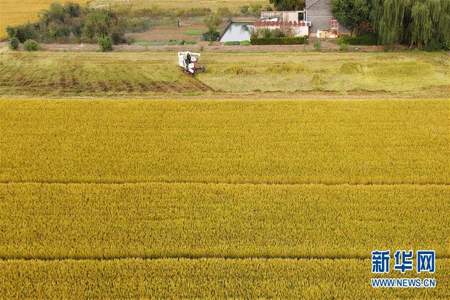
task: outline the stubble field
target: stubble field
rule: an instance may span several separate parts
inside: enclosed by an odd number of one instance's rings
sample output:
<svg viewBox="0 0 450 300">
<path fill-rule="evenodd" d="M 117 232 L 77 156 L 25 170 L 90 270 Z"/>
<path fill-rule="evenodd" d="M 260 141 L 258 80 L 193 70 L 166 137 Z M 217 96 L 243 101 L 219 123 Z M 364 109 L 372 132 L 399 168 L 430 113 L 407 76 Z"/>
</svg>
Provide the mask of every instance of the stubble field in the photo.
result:
<svg viewBox="0 0 450 300">
<path fill-rule="evenodd" d="M 447 53 L 402 52 L 368 53 L 273 52 L 245 53 L 203 52 L 200 60 L 207 68 L 207 72 L 199 75 L 194 79 L 180 72 L 177 66 L 177 51 L 145 52 L 118 52 L 105 54 L 92 52 L 59 52 L 19 53 L 4 51 L 0 53 L 0 93 L 13 95 L 72 96 L 95 96 L 134 97 L 172 94 L 185 95 L 202 95 L 216 93 L 284 93 L 288 97 L 292 96 L 305 98 L 305 93 L 352 94 L 359 94 L 363 97 L 373 94 L 411 98 L 448 97 L 450 90 L 450 63 Z"/>
</svg>

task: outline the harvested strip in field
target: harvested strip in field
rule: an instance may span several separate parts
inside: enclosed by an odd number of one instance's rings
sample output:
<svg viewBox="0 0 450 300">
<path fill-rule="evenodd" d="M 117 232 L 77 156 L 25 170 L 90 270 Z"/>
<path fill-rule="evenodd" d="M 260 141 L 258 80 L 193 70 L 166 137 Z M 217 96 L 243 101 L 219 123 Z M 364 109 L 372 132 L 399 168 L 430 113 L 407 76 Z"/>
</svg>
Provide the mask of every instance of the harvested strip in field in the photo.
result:
<svg viewBox="0 0 450 300">
<path fill-rule="evenodd" d="M 104 185 L 100 184 L 0 184 L 0 258 L 95 258 L 140 257 L 144 258 L 187 257 L 368 257 L 373 249 L 435 249 L 440 257 L 450 257 L 450 239 L 450 186 L 377 186 L 265 185 L 199 184 L 157 184 Z"/>
<path fill-rule="evenodd" d="M 161 259 L 155 260 L 125 259 L 105 261 L 100 260 L 28 261 L 17 260 L 7 261 L 0 261 L 0 294 L 5 297 L 20 298 L 74 298 L 78 299 L 107 298 L 207 298 L 261 298 L 326 299 L 346 298 L 351 299 L 415 298 L 419 299 L 432 298 L 450 298 L 450 260 L 437 259 L 438 271 L 433 276 L 437 281 L 437 287 L 430 289 L 376 289 L 371 287 L 371 272 L 369 260 L 338 260 L 246 259 L 242 260 L 206 259 Z M 431 274 L 408 274 L 409 277 L 429 278 Z M 396 271 L 388 277 L 401 277 Z"/>
<path fill-rule="evenodd" d="M 101 94 L 126 95 L 166 92 L 177 93 L 188 93 L 206 91 L 211 89 L 181 71 L 173 61 L 173 56 L 142 53 L 126 53 L 107 55 L 100 53 L 43 53 L 8 53 L 0 55 L 0 93 L 9 94 L 20 94 L 29 93 L 45 95 L 51 94 L 56 95 L 64 94 L 89 95 Z"/>
<path fill-rule="evenodd" d="M 450 118 L 450 101 L 391 100 L 383 101 L 231 101 L 104 101 L 39 101 L 1 100 L 0 105 L 0 182 L 202 182 L 259 183 L 394 184 L 450 184 Z"/>
<path fill-rule="evenodd" d="M 446 53 L 432 53 L 410 52 L 371 53 L 341 52 L 337 53 L 291 52 L 230 53 L 204 52 L 199 63 L 206 65 L 207 72 L 201 73 L 194 79 L 182 73 L 177 66 L 176 53 L 167 51 L 158 52 L 116 52 L 112 53 L 78 52 L 49 52 L 29 53 L 5 52 L 0 54 L 0 94 L 11 95 L 40 95 L 65 96 L 69 95 L 96 96 L 108 95 L 116 96 L 161 95 L 161 92 L 181 94 L 203 94 L 212 90 L 227 93 L 272 92 L 293 93 L 303 98 L 310 92 L 332 94 L 355 93 L 364 95 L 379 94 L 396 94 L 408 97 L 447 97 L 450 92 L 450 62 Z"/>
</svg>

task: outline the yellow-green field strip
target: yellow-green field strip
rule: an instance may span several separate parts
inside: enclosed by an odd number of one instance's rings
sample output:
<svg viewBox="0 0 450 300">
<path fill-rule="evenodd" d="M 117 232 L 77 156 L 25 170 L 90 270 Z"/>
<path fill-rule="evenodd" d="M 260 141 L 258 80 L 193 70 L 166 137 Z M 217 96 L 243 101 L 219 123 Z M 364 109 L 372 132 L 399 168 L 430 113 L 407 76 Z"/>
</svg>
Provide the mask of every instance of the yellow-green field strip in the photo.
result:
<svg viewBox="0 0 450 300">
<path fill-rule="evenodd" d="M 0 258 L 36 258 L 40 259 L 63 258 L 116 258 L 139 257 L 146 258 L 177 257 L 194 258 L 209 257 L 242 258 L 262 257 L 303 258 L 313 257 L 330 258 L 369 258 L 371 250 L 397 247 L 435 249 L 439 257 L 450 257 L 450 217 L 450 186 L 326 186 L 316 185 L 296 186 L 236 185 L 208 184 L 154 184 L 113 185 L 57 184 L 0 184 Z"/>
<path fill-rule="evenodd" d="M 450 184 L 450 121 L 449 117 L 450 101 L 443 100 L 329 101 L 245 101 L 238 102 L 206 101 L 62 101 L 40 101 L 0 100 L 0 153 L 0 182 L 83 183 L 182 182 L 214 183 L 343 184 Z"/>
<path fill-rule="evenodd" d="M 449 298 L 450 259 L 437 259 L 437 273 L 431 276 L 437 279 L 437 287 L 433 289 L 375 289 L 370 287 L 370 260 L 335 260 L 325 259 L 321 260 L 271 259 L 247 259 L 243 260 L 229 259 L 125 259 L 96 261 L 88 260 L 41 261 L 24 261 L 20 260 L 0 261 L 0 294 L 7 298 L 68 298 L 72 299 L 117 298 L 245 298 L 335 299 L 339 298 L 378 299 L 390 297 L 424 299 Z M 422 275 L 413 274 L 412 277 L 431 277 Z M 393 273 L 390 277 L 400 276 Z"/>
<path fill-rule="evenodd" d="M 297 101 L 82 101 L 40 101 L 0 100 L 0 295 L 6 298 L 193 298 L 381 298 L 448 298 L 450 282 L 450 164 L 450 102 L 445 100 Z M 370 287 L 370 252 L 375 249 L 435 249 L 437 253 L 436 274 L 406 273 L 406 277 L 435 277 L 439 283 L 436 289 L 374 289 Z M 402 275 L 394 272 L 390 277 Z"/>
</svg>

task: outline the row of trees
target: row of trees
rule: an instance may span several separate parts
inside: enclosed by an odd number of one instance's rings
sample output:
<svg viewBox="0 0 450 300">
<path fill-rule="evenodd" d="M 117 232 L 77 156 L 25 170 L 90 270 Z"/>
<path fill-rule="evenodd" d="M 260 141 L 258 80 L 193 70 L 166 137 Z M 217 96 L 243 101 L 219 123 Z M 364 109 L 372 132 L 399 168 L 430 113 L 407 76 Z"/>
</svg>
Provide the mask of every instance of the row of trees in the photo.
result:
<svg viewBox="0 0 450 300">
<path fill-rule="evenodd" d="M 450 49 L 450 0 L 333 0 L 333 13 L 340 23 L 350 29 L 356 34 L 362 34 L 366 32 L 373 32 L 378 35 L 379 42 L 386 45 L 398 43 L 404 44 L 414 47 L 430 49 Z"/>
<path fill-rule="evenodd" d="M 42 13 L 38 22 L 7 28 L 7 32 L 10 38 L 16 38 L 22 43 L 30 39 L 42 42 L 69 41 L 78 41 L 83 40 L 89 42 L 95 42 L 100 38 L 107 37 L 111 38 L 114 43 L 120 43 L 124 41 L 124 37 L 126 26 L 123 20 L 115 13 L 109 10 L 99 9 L 83 8 L 79 5 L 74 3 L 69 3 L 62 5 L 54 2 L 50 8 Z"/>
</svg>

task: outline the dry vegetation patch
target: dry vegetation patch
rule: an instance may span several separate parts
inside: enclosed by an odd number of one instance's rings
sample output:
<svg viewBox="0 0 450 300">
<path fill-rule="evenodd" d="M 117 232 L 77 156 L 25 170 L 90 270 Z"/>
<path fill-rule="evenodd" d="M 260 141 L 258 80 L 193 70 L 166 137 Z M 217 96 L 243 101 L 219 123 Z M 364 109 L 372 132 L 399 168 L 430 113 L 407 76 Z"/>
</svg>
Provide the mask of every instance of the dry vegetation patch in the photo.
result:
<svg viewBox="0 0 450 300">
<path fill-rule="evenodd" d="M 103 95 L 107 94 L 116 95 L 141 95 L 151 93 L 183 93 L 208 91 L 208 87 L 181 72 L 178 68 L 174 59 L 170 60 L 167 55 L 159 56 L 154 54 L 140 53 L 114 53 L 105 55 L 101 53 L 67 53 L 63 52 L 57 53 L 42 53 L 0 53 L 0 90 L 6 94 L 63 95 Z"/>
<path fill-rule="evenodd" d="M 194 79 L 182 73 L 177 67 L 176 52 L 120 52 L 105 54 L 90 52 L 64 52 L 12 53 L 7 51 L 0 54 L 0 91 L 4 94 L 39 95 L 112 95 L 117 96 L 124 95 L 131 96 L 167 93 L 185 94 L 212 91 L 227 93 L 277 92 L 294 93 L 304 97 L 305 93 L 315 93 L 319 92 L 341 94 L 358 92 L 362 94 L 383 93 L 421 97 L 425 96 L 446 97 L 450 92 L 450 64 L 446 63 L 447 54 L 406 52 L 400 53 L 316 53 L 312 52 L 294 53 L 235 53 L 203 52 L 200 62 L 207 66 L 207 72 L 200 74 Z"/>
<path fill-rule="evenodd" d="M 270 91 L 298 92 L 323 91 L 342 93 L 354 91 L 401 93 L 407 93 L 411 95 L 440 86 L 446 87 L 447 93 L 450 93 L 450 79 L 448 75 L 450 70 L 448 63 L 442 63 L 441 60 L 449 59 L 446 53 L 413 53 L 409 52 L 399 53 L 327 53 L 302 52 L 300 53 L 241 53 L 205 55 L 204 61 L 209 67 L 210 72 L 200 75 L 199 78 L 208 85 L 217 90 L 233 92 Z M 225 72 L 221 70 L 236 70 L 236 72 Z"/>
</svg>

